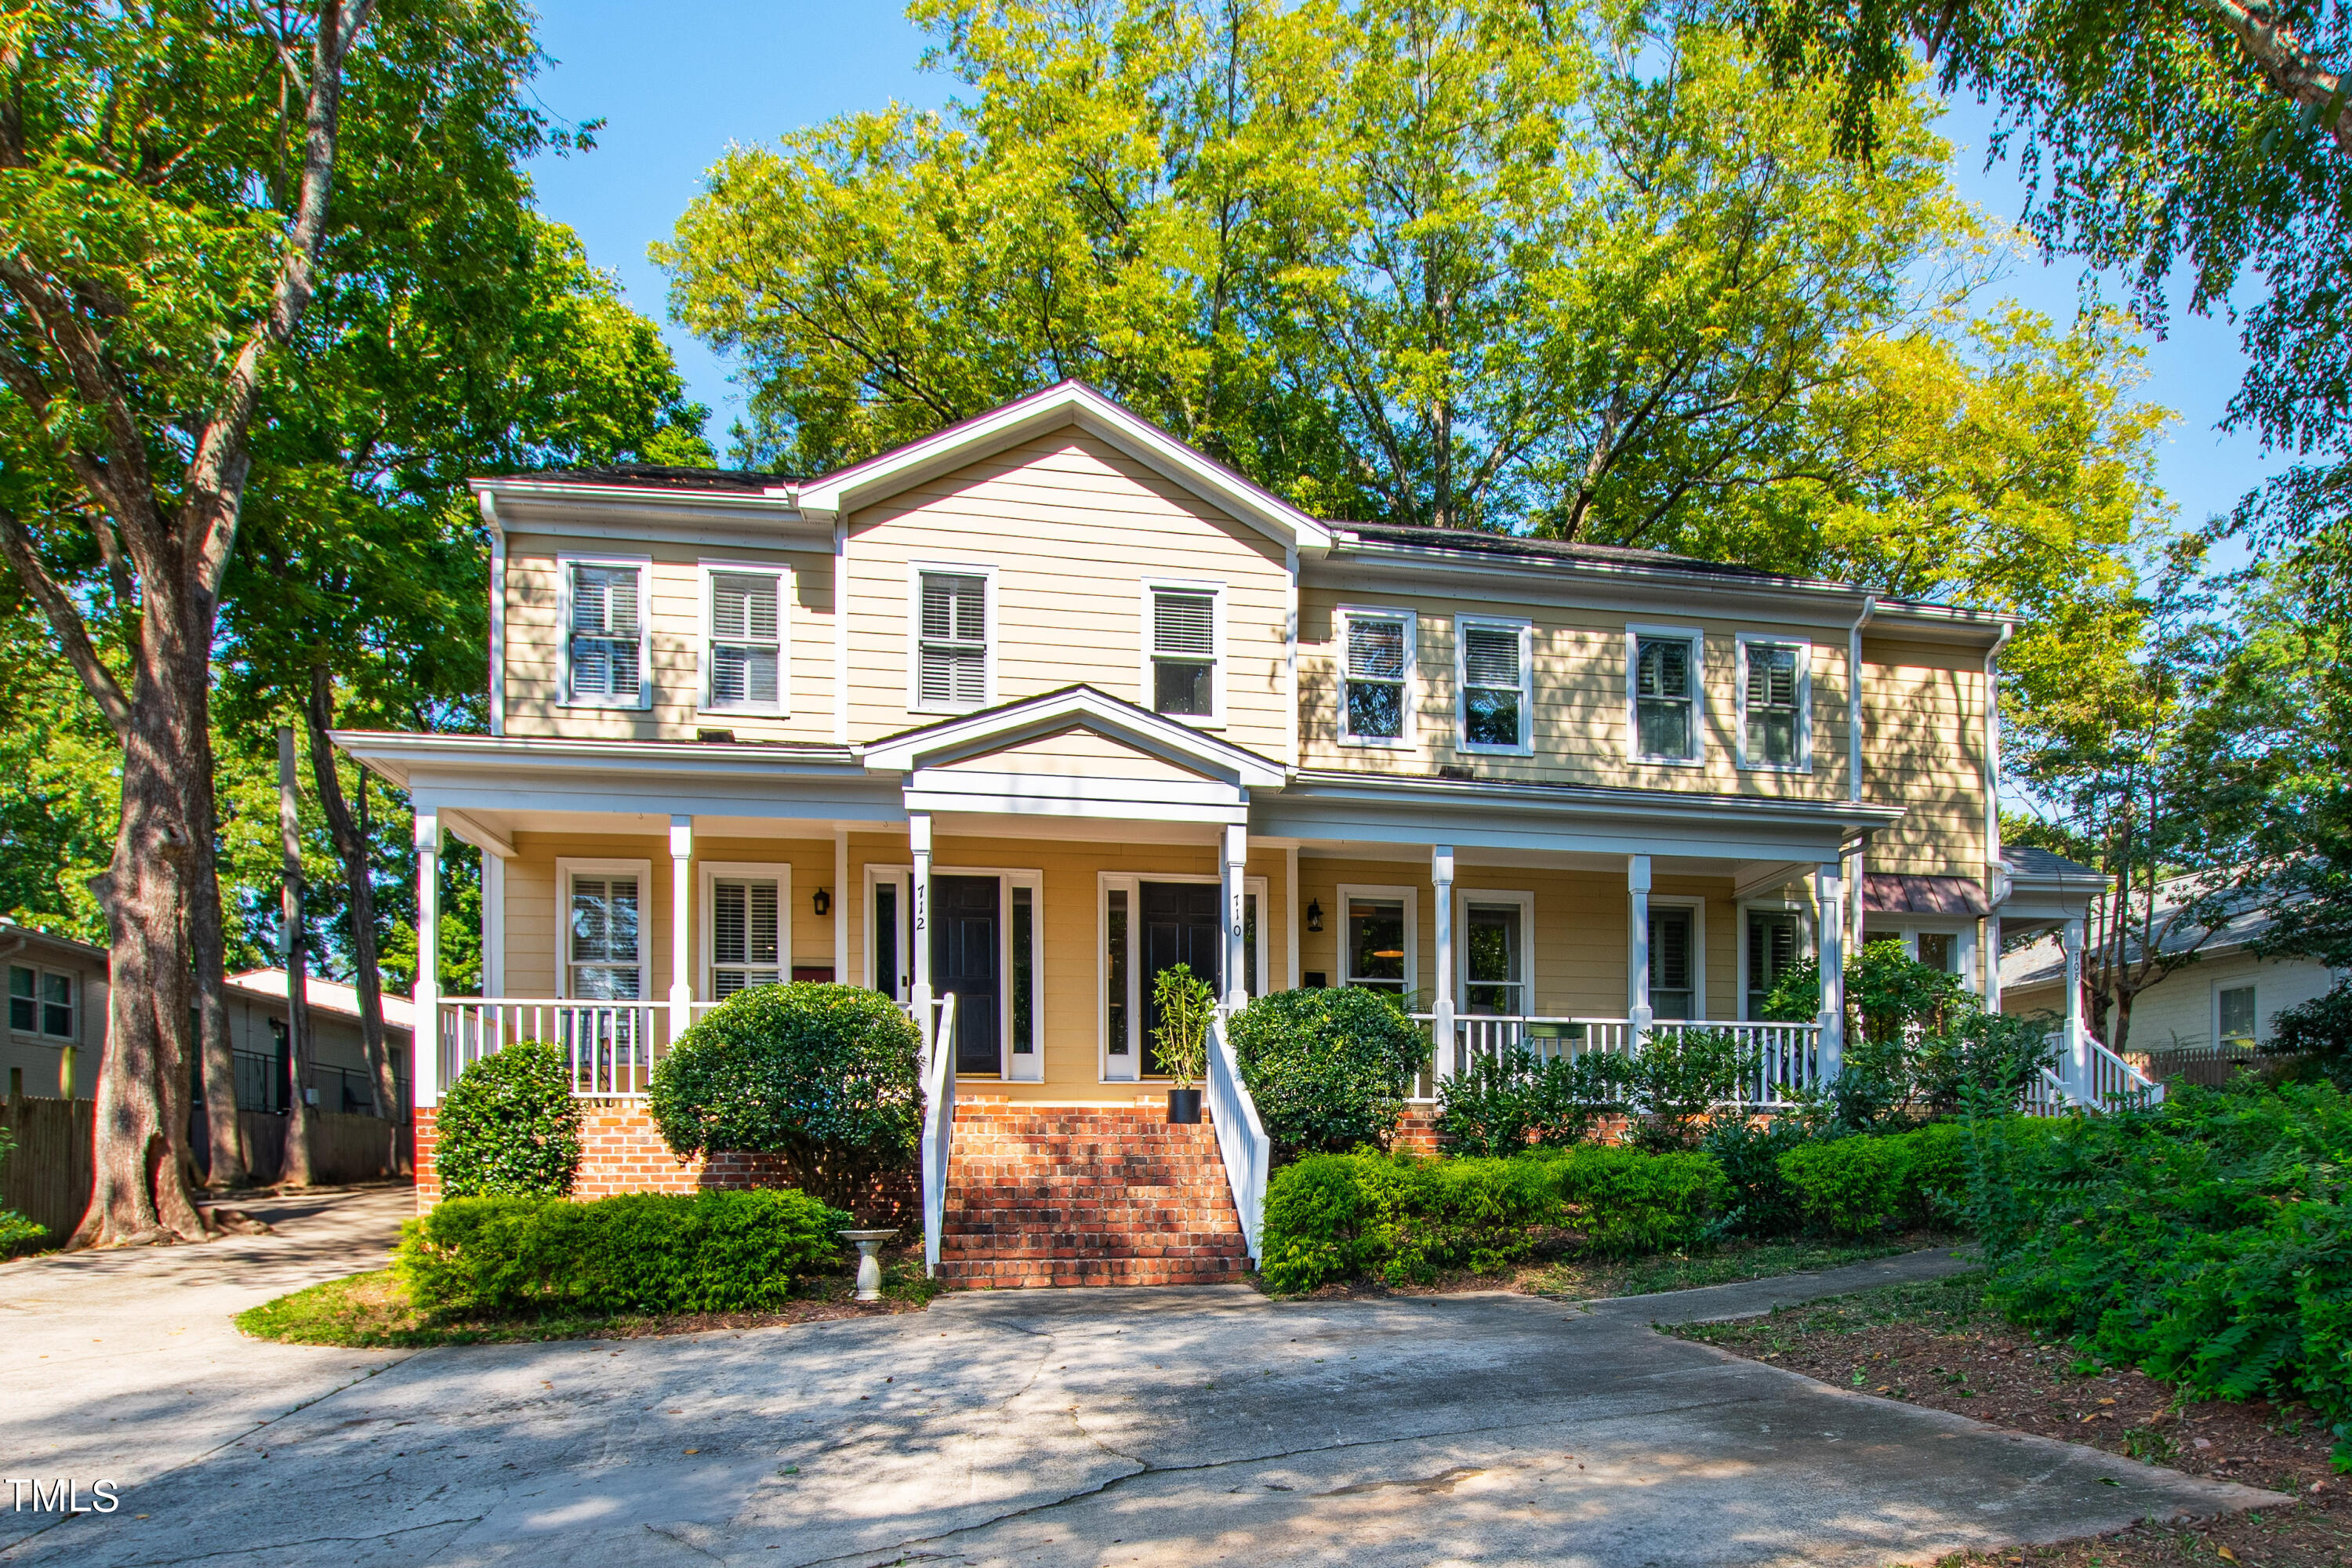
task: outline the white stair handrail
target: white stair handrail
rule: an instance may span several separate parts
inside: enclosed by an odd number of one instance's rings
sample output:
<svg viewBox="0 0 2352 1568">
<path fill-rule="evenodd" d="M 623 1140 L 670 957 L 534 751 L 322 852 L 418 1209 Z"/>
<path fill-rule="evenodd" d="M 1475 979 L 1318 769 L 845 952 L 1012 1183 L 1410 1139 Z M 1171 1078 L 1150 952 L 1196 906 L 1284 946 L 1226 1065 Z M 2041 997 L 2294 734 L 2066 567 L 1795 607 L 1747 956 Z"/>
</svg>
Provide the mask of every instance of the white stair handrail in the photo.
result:
<svg viewBox="0 0 2352 1568">
<path fill-rule="evenodd" d="M 931 1019 L 925 1019 L 924 1062 L 925 1103 L 920 1160 L 921 1163 L 925 1267 L 927 1278 L 935 1276 L 940 1259 L 946 1190 L 952 1134 L 955 1089 L 954 1059 L 955 993 L 950 992 L 935 1003 Z"/>
<path fill-rule="evenodd" d="M 1264 1204 L 1268 1180 L 1271 1147 L 1252 1099 L 1241 1077 L 1236 1058 L 1225 1035 L 1223 1018 L 1212 1018 L 1206 1033 L 1208 1109 L 1249 1257 L 1254 1264 L 1262 1261 L 1261 1243 Z"/>
</svg>

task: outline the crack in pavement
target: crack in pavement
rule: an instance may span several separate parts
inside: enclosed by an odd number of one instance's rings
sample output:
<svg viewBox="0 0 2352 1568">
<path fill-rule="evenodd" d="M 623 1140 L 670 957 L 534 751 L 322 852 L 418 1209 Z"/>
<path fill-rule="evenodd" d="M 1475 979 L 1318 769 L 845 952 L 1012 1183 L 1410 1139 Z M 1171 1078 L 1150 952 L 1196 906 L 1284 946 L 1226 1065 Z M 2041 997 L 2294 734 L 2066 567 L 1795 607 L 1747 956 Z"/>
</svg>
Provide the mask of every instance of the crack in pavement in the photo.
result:
<svg viewBox="0 0 2352 1568">
<path fill-rule="evenodd" d="M 478 1524 L 488 1515 L 450 1518 L 426 1524 L 409 1526 L 363 1535 L 310 1538 L 291 1542 L 244 1542 L 221 1550 L 191 1553 L 181 1552 L 167 1557 L 131 1559 L 133 1563 L 151 1563 L 163 1567 L 225 1557 L 248 1555 L 257 1552 L 289 1550 L 325 1545 L 357 1545 L 378 1542 L 388 1542 L 401 1536 L 457 1526 Z"/>
</svg>

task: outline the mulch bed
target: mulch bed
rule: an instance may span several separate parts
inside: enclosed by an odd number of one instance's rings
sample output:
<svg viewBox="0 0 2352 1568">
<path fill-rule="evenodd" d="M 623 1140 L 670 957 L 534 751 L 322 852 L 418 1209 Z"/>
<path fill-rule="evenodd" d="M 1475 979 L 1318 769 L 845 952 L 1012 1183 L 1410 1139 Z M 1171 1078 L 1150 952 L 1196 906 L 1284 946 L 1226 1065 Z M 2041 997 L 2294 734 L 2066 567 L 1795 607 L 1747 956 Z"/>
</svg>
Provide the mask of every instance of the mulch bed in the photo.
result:
<svg viewBox="0 0 2352 1568">
<path fill-rule="evenodd" d="M 2332 1435 L 2306 1406 L 2183 1401 L 2170 1385 L 2136 1371 L 2092 1367 L 2070 1347 L 2012 1326 L 1983 1302 L 1979 1277 L 1937 1285 L 1902 1287 L 1779 1311 L 1768 1319 L 1685 1328 L 1677 1332 L 1845 1389 L 1960 1414 L 1998 1426 L 2094 1447 L 2194 1475 L 2291 1493 L 2294 1502 L 2182 1526 L 2142 1525 L 2107 1538 L 1948 1559 L 1952 1563 L 2104 1565 L 2118 1568 L 2219 1562 L 2294 1568 L 2352 1564 L 2352 1479 L 2331 1470 Z"/>
</svg>

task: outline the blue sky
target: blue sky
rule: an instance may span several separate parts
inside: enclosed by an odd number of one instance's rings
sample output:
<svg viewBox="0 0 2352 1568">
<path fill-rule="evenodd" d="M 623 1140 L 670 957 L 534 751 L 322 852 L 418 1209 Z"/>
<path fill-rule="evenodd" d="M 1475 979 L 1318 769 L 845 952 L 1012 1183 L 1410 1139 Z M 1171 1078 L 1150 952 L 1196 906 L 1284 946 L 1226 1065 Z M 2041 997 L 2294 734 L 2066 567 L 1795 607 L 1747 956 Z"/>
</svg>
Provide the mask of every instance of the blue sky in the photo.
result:
<svg viewBox="0 0 2352 1568">
<path fill-rule="evenodd" d="M 722 362 L 667 320 L 664 277 L 646 258 L 647 245 L 667 236 L 709 166 L 730 142 L 760 142 L 843 111 L 898 101 L 932 107 L 945 102 L 950 83 L 919 67 L 924 38 L 888 0 L 698 0 L 661 6 L 636 0 L 541 0 L 542 43 L 554 62 L 536 83 L 543 106 L 566 122 L 604 118 L 595 152 L 541 163 L 534 170 L 544 212 L 579 231 L 593 261 L 621 276 L 633 305 L 662 322 L 694 395 L 716 409 L 711 433 L 719 443 L 741 400 Z M 2179 415 L 2159 451 L 2159 479 L 2189 522 L 2228 510 L 2245 490 L 2277 466 L 2251 437 L 2224 436 L 2214 428 L 2244 367 L 2236 328 L 2225 321 L 2181 318 L 2165 340 L 2148 344 L 2148 379 L 2140 393 Z M 2006 166 L 1982 170 L 1987 112 L 1963 104 L 1944 127 L 1957 145 L 1953 174 L 1963 194 L 2000 218 L 2016 218 L 2024 191 Z M 1989 300 L 2004 292 L 2063 321 L 2075 310 L 2081 273 L 2073 266 L 2044 267 L 2022 259 Z"/>
</svg>

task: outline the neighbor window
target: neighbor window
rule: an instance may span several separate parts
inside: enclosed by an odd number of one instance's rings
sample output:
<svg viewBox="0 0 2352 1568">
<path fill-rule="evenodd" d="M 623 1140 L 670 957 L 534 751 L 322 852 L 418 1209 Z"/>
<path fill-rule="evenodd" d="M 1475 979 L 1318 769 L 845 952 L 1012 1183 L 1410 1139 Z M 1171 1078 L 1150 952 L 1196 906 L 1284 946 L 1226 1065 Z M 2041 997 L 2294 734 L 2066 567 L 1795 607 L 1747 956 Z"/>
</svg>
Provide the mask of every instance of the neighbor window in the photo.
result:
<svg viewBox="0 0 2352 1568">
<path fill-rule="evenodd" d="M 1742 763 L 1748 767 L 1802 768 L 1808 763 L 1806 700 L 1809 691 L 1808 650 L 1806 645 L 1742 639 L 1740 648 L 1743 666 L 1741 693 Z"/>
<path fill-rule="evenodd" d="M 597 872 L 574 874 L 571 883 L 567 941 L 568 944 L 569 995 L 579 998 L 628 1000 L 639 998 L 642 989 L 639 924 L 639 880 L 635 875 Z"/>
<path fill-rule="evenodd" d="M 1212 590 L 1154 587 L 1150 592 L 1151 634 L 1151 706 L 1156 712 L 1170 716 L 1212 718 L 1215 713 L 1216 659 L 1218 652 L 1215 643 L 1216 595 Z"/>
<path fill-rule="evenodd" d="M 1400 614 L 1344 612 L 1343 733 L 1348 740 L 1379 742 L 1400 742 L 1407 737 L 1408 693 L 1412 663 L 1413 623 L 1410 616 Z"/>
<path fill-rule="evenodd" d="M 1800 919 L 1794 911 L 1751 910 L 1747 913 L 1747 1017 L 1755 1019 L 1762 1017 L 1764 1005 L 1775 984 L 1800 957 Z"/>
<path fill-rule="evenodd" d="M 1404 905 L 1400 900 L 1351 898 L 1349 903 L 1345 934 L 1348 985 L 1385 991 L 1402 997 L 1406 990 L 1406 938 Z"/>
<path fill-rule="evenodd" d="M 9 972 L 9 1027 L 16 1032 L 68 1039 L 75 1038 L 76 982 L 72 974 L 13 965 Z"/>
<path fill-rule="evenodd" d="M 712 880 L 711 960 L 710 999 L 721 1000 L 744 989 L 777 984 L 782 978 L 780 934 L 780 887 L 778 879 L 723 877 Z"/>
<path fill-rule="evenodd" d="M 1916 937 L 1917 961 L 1927 967 L 1947 973 L 1957 972 L 1958 935 L 1950 932 L 1918 932 Z"/>
<path fill-rule="evenodd" d="M 928 709 L 974 709 L 987 701 L 987 580 L 982 575 L 925 572 L 920 576 L 917 705 Z"/>
<path fill-rule="evenodd" d="M 2252 985 L 2221 988 L 2217 992 L 2218 1037 L 2222 1047 L 2249 1047 L 2256 1042 L 2256 988 Z"/>
<path fill-rule="evenodd" d="M 1648 914 L 1648 973 L 1651 1007 L 1654 1017 L 1663 1020 L 1687 1020 L 1693 1016 L 1696 994 L 1693 910 L 1686 908 L 1653 908 Z"/>
<path fill-rule="evenodd" d="M 1465 901 L 1463 939 L 1463 1002 L 1468 1014 L 1520 1017 L 1526 1014 L 1525 907 L 1520 903 Z"/>
<path fill-rule="evenodd" d="M 781 688 L 781 574 L 714 570 L 709 576 L 710 639 L 708 653 L 708 704 L 710 709 L 772 709 L 778 706 Z"/>
<path fill-rule="evenodd" d="M 1465 748 L 1520 749 L 1528 742 L 1528 631 L 1525 626 L 1466 621 L 1459 623 L 1462 742 Z"/>
<path fill-rule="evenodd" d="M 1637 755 L 1646 760 L 1688 762 L 1698 758 L 1696 703 L 1700 640 L 1687 634 L 1638 634 L 1633 637 L 1633 702 Z"/>
<path fill-rule="evenodd" d="M 570 565 L 569 694 L 572 701 L 606 706 L 638 706 L 644 698 L 642 568 L 635 565 L 575 564 Z"/>
</svg>

